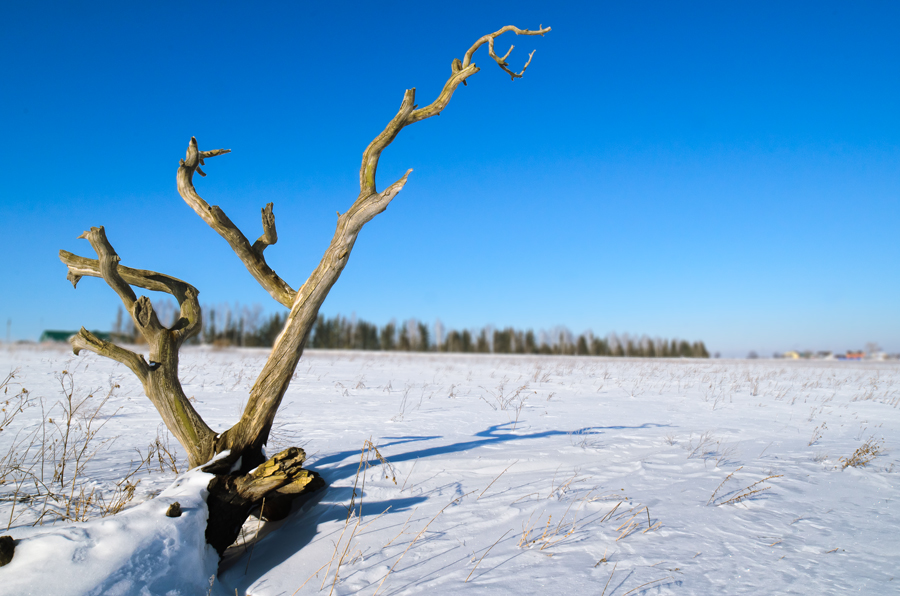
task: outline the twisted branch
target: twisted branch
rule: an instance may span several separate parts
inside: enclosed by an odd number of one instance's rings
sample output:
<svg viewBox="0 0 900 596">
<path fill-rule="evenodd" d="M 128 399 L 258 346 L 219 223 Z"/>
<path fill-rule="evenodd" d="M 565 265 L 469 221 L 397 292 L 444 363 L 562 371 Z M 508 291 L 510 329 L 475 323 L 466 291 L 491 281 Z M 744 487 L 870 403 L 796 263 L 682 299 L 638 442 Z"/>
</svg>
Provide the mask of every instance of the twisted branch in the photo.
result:
<svg viewBox="0 0 900 596">
<path fill-rule="evenodd" d="M 543 35 L 551 30 L 550 26 L 546 28 L 541 27 L 538 31 L 523 30 L 513 26 L 506 26 L 494 33 L 483 36 L 466 52 L 464 60 L 454 59 L 451 65 L 451 76 L 446 82 L 437 98 L 428 106 L 418 109 L 415 103 L 415 88 L 406 91 L 399 111 L 382 132 L 370 144 L 364 152 L 360 174 L 360 200 L 364 200 L 376 193 L 375 174 L 381 153 L 395 138 L 404 127 L 439 114 L 445 109 L 459 84 L 466 84 L 466 79 L 481 70 L 470 61 L 476 50 L 485 43 L 489 43 L 489 54 L 505 72 L 511 75 L 512 79 L 521 78 L 531 61 L 534 52 L 529 54 L 529 58 L 522 70 L 518 74 L 509 69 L 506 60 L 513 48 L 502 58 L 497 56 L 493 48 L 494 39 L 506 32 L 512 31 L 519 35 Z"/>
<path fill-rule="evenodd" d="M 197 292 L 196 288 L 186 282 L 168 275 L 146 270 L 135 269 L 119 264 L 118 273 L 127 284 L 149 290 L 167 293 L 174 296 L 180 302 L 185 294 L 189 289 Z M 68 268 L 67 278 L 75 287 L 82 277 L 102 277 L 98 260 L 82 257 L 65 250 L 59 250 L 59 258 Z"/>
<path fill-rule="evenodd" d="M 137 298 L 130 285 L 154 291 L 165 292 L 175 297 L 180 307 L 180 316 L 169 331 L 173 332 L 173 339 L 179 344 L 200 331 L 201 313 L 198 297 L 199 292 L 194 286 L 174 277 L 150 271 L 135 269 L 119 265 L 120 259 L 105 234 L 105 229 L 101 226 L 85 231 L 79 238 L 88 239 L 97 254 L 99 259 L 85 258 L 63 250 L 59 252 L 60 259 L 68 268 L 67 277 L 75 288 L 82 276 L 101 277 L 119 295 L 126 309 L 131 315 L 135 325 L 150 343 L 164 328 L 159 321 L 148 298 Z M 90 344 L 81 347 L 90 348 Z"/>
<path fill-rule="evenodd" d="M 119 266 L 120 259 L 108 240 L 103 227 L 93 227 L 78 237 L 89 241 L 97 255 L 97 259 L 84 258 L 65 251 L 60 251 L 60 260 L 69 267 L 67 277 L 75 287 L 82 276 L 101 277 L 120 297 L 135 325 L 150 345 L 150 363 L 142 356 L 109 342 L 100 339 L 83 328 L 70 341 L 76 355 L 85 349 L 117 361 L 127 366 L 140 380 L 148 397 L 157 409 L 168 427 L 187 451 L 191 464 L 196 465 L 212 457 L 212 441 L 215 434 L 205 423 L 185 396 L 178 379 L 178 349 L 186 339 L 200 331 L 201 313 L 197 290 L 189 284 L 173 277 L 149 271 L 138 270 Z M 169 330 L 160 323 L 149 299 L 145 296 L 136 297 L 131 285 L 172 294 L 179 302 L 181 316 Z"/>
<path fill-rule="evenodd" d="M 118 264 L 121 260 L 107 239 L 103 226 L 91 228 L 77 237 L 81 239 L 87 239 L 98 256 L 98 267 L 100 275 L 107 283 L 120 297 L 127 310 L 131 311 L 137 299 L 133 290 L 122 278 L 118 271 Z"/>
<path fill-rule="evenodd" d="M 531 61 L 534 51 L 529 54 L 529 58 L 522 70 L 518 74 L 509 69 L 506 60 L 515 46 L 511 46 L 506 54 L 502 57 L 498 57 L 494 51 L 493 45 L 494 39 L 506 32 L 513 31 L 517 35 L 528 35 L 532 36 L 537 35 L 543 36 L 547 32 L 551 31 L 551 27 L 543 28 L 541 25 L 537 31 L 527 30 L 521 30 L 514 26 L 506 26 L 494 33 L 486 35 L 479 39 L 466 53 L 462 62 L 462 68 L 468 67 L 471 63 L 472 57 L 479 47 L 485 43 L 489 43 L 489 54 L 505 72 L 511 75 L 512 79 L 521 78 Z"/>
<path fill-rule="evenodd" d="M 179 193 L 185 201 L 203 220 L 226 240 L 251 274 L 274 299 L 285 306 L 291 307 L 297 293 L 269 267 L 263 256 L 264 247 L 275 243 L 276 238 L 274 220 L 270 203 L 263 211 L 264 235 L 252 246 L 245 236 L 227 216 L 219 206 L 211 206 L 199 196 L 193 185 L 192 178 L 195 171 L 202 176 L 206 176 L 199 166 L 205 164 L 205 159 L 228 153 L 228 148 L 208 151 L 199 151 L 196 138 L 192 137 L 187 150 L 185 159 L 181 159 L 177 174 L 177 186 Z"/>
</svg>

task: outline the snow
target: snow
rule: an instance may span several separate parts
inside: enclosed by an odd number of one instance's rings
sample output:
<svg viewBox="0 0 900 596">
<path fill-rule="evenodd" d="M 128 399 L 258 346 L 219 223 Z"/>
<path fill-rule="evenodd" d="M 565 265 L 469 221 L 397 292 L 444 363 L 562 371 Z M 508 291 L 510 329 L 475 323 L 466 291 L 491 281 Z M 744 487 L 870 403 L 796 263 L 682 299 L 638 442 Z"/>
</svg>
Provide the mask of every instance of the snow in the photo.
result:
<svg viewBox="0 0 900 596">
<path fill-rule="evenodd" d="M 208 591 L 209 577 L 216 574 L 218 554 L 205 543 L 204 534 L 207 520 L 206 487 L 213 476 L 196 469 L 183 475 L 156 497 L 117 515 L 78 524 L 58 524 L 18 530 L 12 534 L 18 541 L 12 562 L 0 569 L 2 580 L 1 593 L 10 594 L 44 596 L 50 594 L 85 594 L 115 596 L 135 594 L 157 594 L 169 596 L 200 594 Z M 166 510 L 174 501 L 181 505 L 182 516 L 174 518 L 166 517 Z"/>
<path fill-rule="evenodd" d="M 308 467 L 320 472 L 329 485 L 280 522 L 267 524 L 249 518 L 242 543 L 227 552 L 212 586 L 216 557 L 203 543 L 206 474 L 191 471 L 151 499 L 175 477 L 157 472 L 143 476 L 134 500 L 144 502 L 115 516 L 74 524 L 31 525 L 23 515 L 7 532 L 19 541 L 13 563 L 0 569 L 0 594 L 247 594 L 251 595 L 477 593 L 748 594 L 894 593 L 900 557 L 897 446 L 900 435 L 900 365 L 896 362 L 665 360 L 564 357 L 306 351 L 280 410 L 268 452 L 297 444 L 309 453 Z M 92 355 L 75 358 L 59 348 L 0 348 L 0 373 L 19 367 L 16 381 L 52 403 L 61 395 L 54 373 L 72 369 L 76 385 L 86 389 L 119 383 L 106 408 L 112 414 L 101 433 L 113 438 L 90 463 L 99 486 L 109 486 L 128 471 L 136 451 L 156 438 L 160 419 L 127 369 Z M 199 412 L 217 433 L 234 423 L 267 353 L 262 349 L 183 349 L 181 377 Z M 844 461 L 871 438 L 883 451 L 864 467 L 844 466 Z M 30 408 L 15 423 L 29 429 L 40 421 L 40 409 Z M 368 467 L 357 473 L 367 438 L 390 465 L 383 465 L 372 448 L 364 452 Z M 176 499 L 185 511 L 181 518 L 165 518 L 164 509 Z M 0 454 L 8 448 L 12 433 L 0 433 Z M 10 502 L 0 501 L 0 520 L 10 517 Z M 745 490 L 767 489 L 740 499 Z"/>
</svg>

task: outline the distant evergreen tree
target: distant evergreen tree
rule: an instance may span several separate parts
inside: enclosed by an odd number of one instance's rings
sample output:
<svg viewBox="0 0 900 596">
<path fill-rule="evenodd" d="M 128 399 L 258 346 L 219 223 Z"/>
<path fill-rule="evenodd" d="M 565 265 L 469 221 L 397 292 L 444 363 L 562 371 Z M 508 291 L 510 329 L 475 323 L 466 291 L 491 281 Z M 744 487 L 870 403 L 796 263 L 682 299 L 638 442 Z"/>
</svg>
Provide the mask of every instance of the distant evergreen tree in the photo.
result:
<svg viewBox="0 0 900 596">
<path fill-rule="evenodd" d="M 625 355 L 631 357 L 637 357 L 641 355 L 634 342 L 631 338 L 628 338 L 626 342 L 625 351 Z"/>
<path fill-rule="evenodd" d="M 266 321 L 261 325 L 253 341 L 255 346 L 273 346 L 278 335 L 284 327 L 287 317 L 287 313 L 275 313 Z"/>
<path fill-rule="evenodd" d="M 447 335 L 443 346 L 442 347 L 442 351 L 449 352 L 463 352 L 461 337 L 459 332 L 455 330 L 451 330 Z"/>
<path fill-rule="evenodd" d="M 538 352 L 538 347 L 536 343 L 535 336 L 534 332 L 530 329 L 525 333 L 524 340 L 524 352 L 531 354 Z"/>
<path fill-rule="evenodd" d="M 576 354 L 582 356 L 589 355 L 590 353 L 588 346 L 587 341 L 584 335 L 580 335 L 578 339 L 577 344 Z"/>
<path fill-rule="evenodd" d="M 354 331 L 354 336 L 353 349 L 364 350 L 377 350 L 381 347 L 378 335 L 378 330 L 376 326 L 364 321 L 358 321 Z"/>
<path fill-rule="evenodd" d="M 471 334 L 469 330 L 463 330 L 461 334 L 461 342 L 462 352 L 473 352 L 473 344 Z"/>
<path fill-rule="evenodd" d="M 495 330 L 493 334 L 493 353 L 503 353 L 505 354 L 512 353 L 512 340 L 513 330 L 508 328 L 504 330 Z"/>
<path fill-rule="evenodd" d="M 692 349 L 692 356 L 696 358 L 709 358 L 709 354 L 703 342 L 699 341 L 693 344 Z"/>
<path fill-rule="evenodd" d="M 379 339 L 380 341 L 380 349 L 387 351 L 391 351 L 395 349 L 396 325 L 392 320 L 382 328 Z"/>
<path fill-rule="evenodd" d="M 480 332 L 477 339 L 476 344 L 475 351 L 479 353 L 490 353 L 490 345 L 488 341 L 487 334 L 487 328 L 483 328 Z"/>
<path fill-rule="evenodd" d="M 522 354 L 526 353 L 525 348 L 524 332 L 520 331 L 511 328 L 509 329 L 511 336 L 512 347 L 511 350 L 513 353 Z"/>
<path fill-rule="evenodd" d="M 430 346 L 429 335 L 429 331 L 427 326 L 422 323 L 418 323 L 418 336 L 417 347 L 418 351 L 428 351 Z"/>
<path fill-rule="evenodd" d="M 594 337 L 591 341 L 591 356 L 605 356 L 609 355 L 609 346 L 606 340 Z"/>
</svg>

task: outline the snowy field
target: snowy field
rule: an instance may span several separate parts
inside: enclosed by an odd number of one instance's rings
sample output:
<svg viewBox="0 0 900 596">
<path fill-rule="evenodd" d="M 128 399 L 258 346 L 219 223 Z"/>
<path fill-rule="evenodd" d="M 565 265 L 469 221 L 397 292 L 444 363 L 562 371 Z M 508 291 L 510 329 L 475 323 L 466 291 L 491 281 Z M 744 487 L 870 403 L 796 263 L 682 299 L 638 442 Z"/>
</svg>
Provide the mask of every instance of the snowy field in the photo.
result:
<svg viewBox="0 0 900 596">
<path fill-rule="evenodd" d="M 268 453 L 292 445 L 303 447 L 329 486 L 279 523 L 247 522 L 243 544 L 229 550 L 212 585 L 216 555 L 204 546 L 203 475 L 195 472 L 179 478 L 156 458 L 133 475 L 134 495 L 122 514 L 77 524 L 55 523 L 61 505 L 12 497 L 11 475 L 1 488 L 0 521 L 18 542 L 14 561 L 0 570 L 0 594 L 251 594 L 255 596 L 306 594 L 607 594 L 900 594 L 900 458 L 900 364 L 893 362 L 671 360 L 306 351 L 277 418 Z M 106 421 L 91 441 L 100 448 L 81 472 L 107 507 L 116 499 L 116 485 L 166 432 L 135 378 L 123 367 L 90 354 L 76 357 L 61 348 L 0 347 L 0 375 L 19 370 L 7 386 L 6 400 L 24 388 L 44 402 L 22 411 L 0 435 L 0 454 L 7 454 L 15 441 L 47 432 L 46 418 L 59 423 L 64 390 L 94 406 L 113 390 L 92 426 Z M 215 350 L 184 349 L 180 374 L 186 391 L 211 428 L 222 431 L 234 423 L 266 355 L 264 350 Z M 186 511 L 181 518 L 166 518 L 162 512 L 176 499 Z"/>
</svg>

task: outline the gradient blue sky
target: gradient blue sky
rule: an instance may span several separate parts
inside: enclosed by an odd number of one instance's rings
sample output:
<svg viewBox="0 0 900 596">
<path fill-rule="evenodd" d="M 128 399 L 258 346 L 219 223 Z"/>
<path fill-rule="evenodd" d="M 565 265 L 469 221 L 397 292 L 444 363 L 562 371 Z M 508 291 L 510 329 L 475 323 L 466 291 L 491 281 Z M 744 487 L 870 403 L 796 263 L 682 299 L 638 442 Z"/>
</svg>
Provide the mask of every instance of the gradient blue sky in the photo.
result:
<svg viewBox="0 0 900 596">
<path fill-rule="evenodd" d="M 234 153 L 209 161 L 197 189 L 253 238 L 260 234 L 259 209 L 274 201 L 280 242 L 265 254 L 280 275 L 297 288 L 316 265 L 334 230 L 336 215 L 356 199 L 361 151 L 396 112 L 405 88 L 416 87 L 419 105 L 431 102 L 450 72 L 450 66 L 479 36 L 507 24 L 553 27 L 545 38 L 504 36 L 498 46 L 516 45 L 510 61 L 516 67 L 538 49 L 524 79 L 512 82 L 481 49 L 474 60 L 483 69 L 459 89 L 444 114 L 405 129 L 382 157 L 378 180 L 381 189 L 413 167 L 407 188 L 361 234 L 348 266 L 323 307 L 324 314 L 351 314 L 378 323 L 410 317 L 459 328 L 485 325 L 570 329 L 703 339 L 711 350 L 733 355 L 797 348 L 844 350 L 872 341 L 900 352 L 900 199 L 900 4 L 893 2 L 460 2 L 448 4 L 290 2 L 7 3 L 0 14 L 0 216 L 4 229 L 0 315 L 15 339 L 35 339 L 43 329 L 111 328 L 118 299 L 99 279 L 84 279 L 74 291 L 56 254 L 61 248 L 92 257 L 81 231 L 101 224 L 126 265 L 170 273 L 198 286 L 202 303 L 262 303 L 270 313 L 280 308 L 258 287 L 225 243 L 182 202 L 175 189 L 175 170 L 192 134 L 204 149 L 230 147 Z"/>
</svg>

